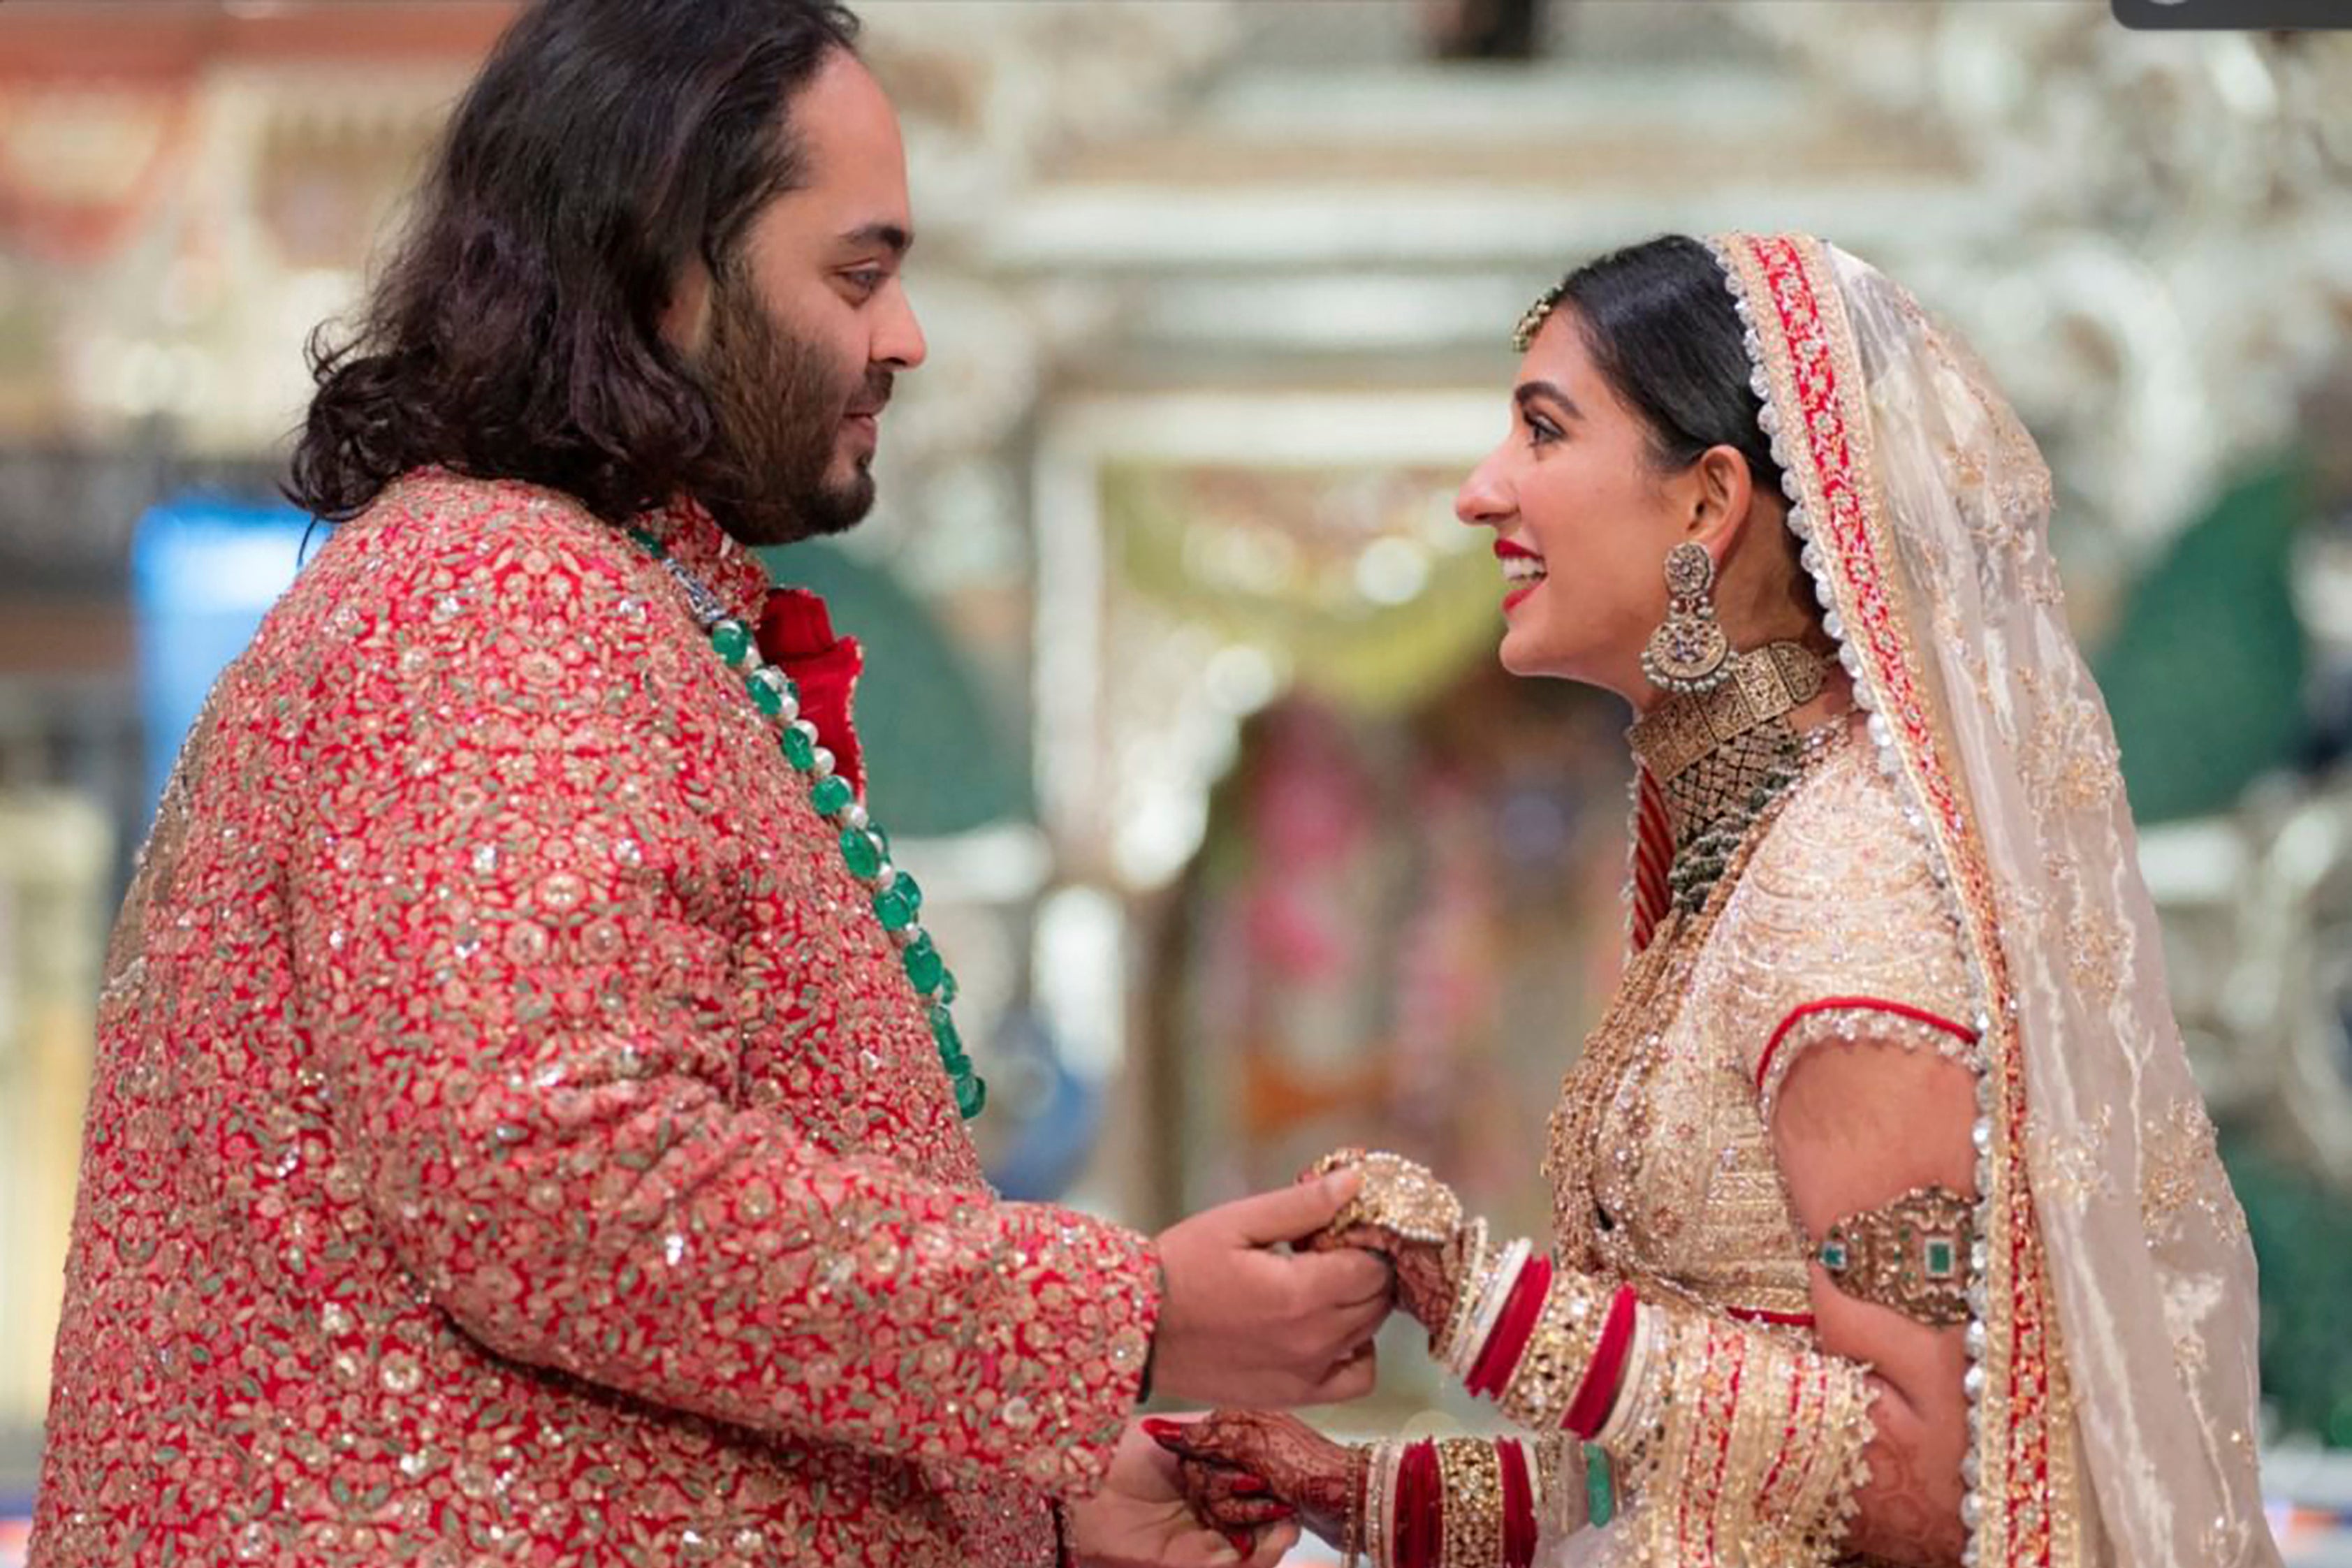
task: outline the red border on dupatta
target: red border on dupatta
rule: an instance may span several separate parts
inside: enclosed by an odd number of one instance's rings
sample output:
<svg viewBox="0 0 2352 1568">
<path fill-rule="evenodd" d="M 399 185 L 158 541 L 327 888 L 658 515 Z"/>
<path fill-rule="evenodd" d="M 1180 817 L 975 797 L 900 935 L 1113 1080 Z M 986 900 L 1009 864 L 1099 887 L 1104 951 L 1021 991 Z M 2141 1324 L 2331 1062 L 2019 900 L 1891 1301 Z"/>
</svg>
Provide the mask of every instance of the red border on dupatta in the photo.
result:
<svg viewBox="0 0 2352 1568">
<path fill-rule="evenodd" d="M 1976 1532 L 1983 1560 L 2010 1567 L 2063 1563 L 2060 1542 L 2073 1537 L 2053 1516 L 2076 1500 L 2060 1495 L 2071 1433 L 2053 1453 L 2050 1423 L 2070 1419 L 2054 1340 L 2054 1316 L 2025 1165 L 2026 1086 L 1990 877 L 1966 800 L 1949 771 L 1906 631 L 1890 601 L 1883 515 L 1876 503 L 1866 423 L 1853 401 L 1863 395 L 1859 364 L 1842 315 L 1831 321 L 1822 299 L 1834 297 L 1817 243 L 1794 237 L 1737 235 L 1724 242 L 1747 272 L 1748 308 L 1759 334 L 1778 333 L 1788 371 L 1773 377 L 1784 445 L 1802 445 L 1818 493 L 1802 497 L 1814 537 L 1830 560 L 1846 645 L 1854 649 L 1878 716 L 1893 729 L 1908 777 L 1930 815 L 1985 977 L 1989 1008 L 1988 1069 L 1995 1077 L 1993 1248 L 1988 1285 L 2008 1307 L 2008 1322 L 1988 1321 L 1979 1419 L 2003 1422 L 2007 1440 L 1992 1450 L 1979 1434 L 1980 1522 Z M 1802 492 L 1806 475 L 1790 475 Z"/>
</svg>

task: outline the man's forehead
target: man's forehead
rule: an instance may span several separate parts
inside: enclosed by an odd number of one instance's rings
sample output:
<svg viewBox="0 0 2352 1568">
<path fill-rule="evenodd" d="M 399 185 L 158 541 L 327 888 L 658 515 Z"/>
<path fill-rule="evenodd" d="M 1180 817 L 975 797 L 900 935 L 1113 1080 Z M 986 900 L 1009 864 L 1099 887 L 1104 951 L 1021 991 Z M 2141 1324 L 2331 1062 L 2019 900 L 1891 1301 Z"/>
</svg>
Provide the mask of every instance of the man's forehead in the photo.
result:
<svg viewBox="0 0 2352 1568">
<path fill-rule="evenodd" d="M 793 104 L 792 113 L 800 140 L 814 160 L 829 163 L 852 164 L 867 162 L 903 168 L 904 150 L 896 111 L 877 81 L 855 56 L 843 52 L 819 70 Z"/>
</svg>

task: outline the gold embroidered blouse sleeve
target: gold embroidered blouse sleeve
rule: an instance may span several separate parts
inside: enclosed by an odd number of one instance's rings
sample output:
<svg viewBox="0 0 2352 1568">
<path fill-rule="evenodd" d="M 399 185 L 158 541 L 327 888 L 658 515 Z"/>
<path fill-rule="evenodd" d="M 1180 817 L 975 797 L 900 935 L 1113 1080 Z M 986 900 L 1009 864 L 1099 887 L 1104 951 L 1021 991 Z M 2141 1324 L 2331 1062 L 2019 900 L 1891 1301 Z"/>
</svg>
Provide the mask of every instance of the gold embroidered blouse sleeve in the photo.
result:
<svg viewBox="0 0 2352 1568">
<path fill-rule="evenodd" d="M 1808 1051 L 1825 1040 L 1879 1040 L 1974 1065 L 1977 1009 L 1956 927 L 1917 828 L 1906 821 L 1897 792 L 1874 765 L 1875 747 L 1859 744 L 1843 747 L 1790 803 L 1754 853 L 1694 975 L 1691 1007 L 1703 1031 L 1732 1048 L 1767 1123 L 1790 1071 Z"/>
</svg>

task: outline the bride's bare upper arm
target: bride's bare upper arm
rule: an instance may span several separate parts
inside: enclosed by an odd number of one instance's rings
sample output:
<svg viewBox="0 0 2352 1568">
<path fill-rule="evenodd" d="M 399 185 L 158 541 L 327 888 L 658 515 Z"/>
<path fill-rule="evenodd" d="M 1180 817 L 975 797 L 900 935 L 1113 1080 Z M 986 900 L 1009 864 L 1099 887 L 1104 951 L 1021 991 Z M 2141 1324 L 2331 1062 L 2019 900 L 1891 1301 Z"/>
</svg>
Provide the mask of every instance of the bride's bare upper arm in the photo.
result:
<svg viewBox="0 0 2352 1568">
<path fill-rule="evenodd" d="M 1974 1077 L 1969 1067 L 1951 1058 L 1864 1034 L 1853 1040 L 1823 1040 L 1806 1049 L 1791 1064 L 1773 1105 L 1771 1130 L 1777 1156 L 1797 1217 L 1810 1237 L 1817 1239 L 1844 1215 L 1880 1205 L 1915 1187 L 1932 1185 L 1973 1197 L 1975 1157 L 1970 1134 L 1975 1116 Z"/>
<path fill-rule="evenodd" d="M 1817 1246 L 1832 1224 L 1926 1186 L 1974 1198 L 1974 1079 L 1968 1066 L 1945 1055 L 1864 1034 L 1856 1040 L 1817 1042 L 1792 1062 L 1771 1109 L 1771 1134 L 1791 1207 L 1809 1244 Z M 1968 1439 L 1967 1411 L 1961 1383 L 1968 1365 L 1961 1328 L 1933 1326 L 1843 1292 L 1817 1260 L 1809 1266 L 1816 1331 L 1824 1350 L 1870 1365 L 1880 1394 L 1873 1407 L 1872 1479 L 1863 1495 L 1852 1544 L 1896 1562 L 1951 1562 L 1959 1549 L 1960 1459 Z"/>
</svg>

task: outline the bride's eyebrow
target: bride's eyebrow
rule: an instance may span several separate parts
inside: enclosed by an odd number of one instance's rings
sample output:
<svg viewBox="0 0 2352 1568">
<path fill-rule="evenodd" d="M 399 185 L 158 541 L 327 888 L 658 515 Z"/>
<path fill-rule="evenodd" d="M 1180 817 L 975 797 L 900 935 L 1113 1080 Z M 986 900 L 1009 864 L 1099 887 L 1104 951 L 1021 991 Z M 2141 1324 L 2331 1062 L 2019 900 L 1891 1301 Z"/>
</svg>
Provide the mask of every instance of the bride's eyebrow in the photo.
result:
<svg viewBox="0 0 2352 1568">
<path fill-rule="evenodd" d="M 1514 390 L 1515 402 L 1523 411 L 1532 402 L 1539 398 L 1550 401 L 1570 419 L 1581 420 L 1582 413 L 1575 402 L 1555 382 L 1538 380 L 1520 383 Z"/>
</svg>

